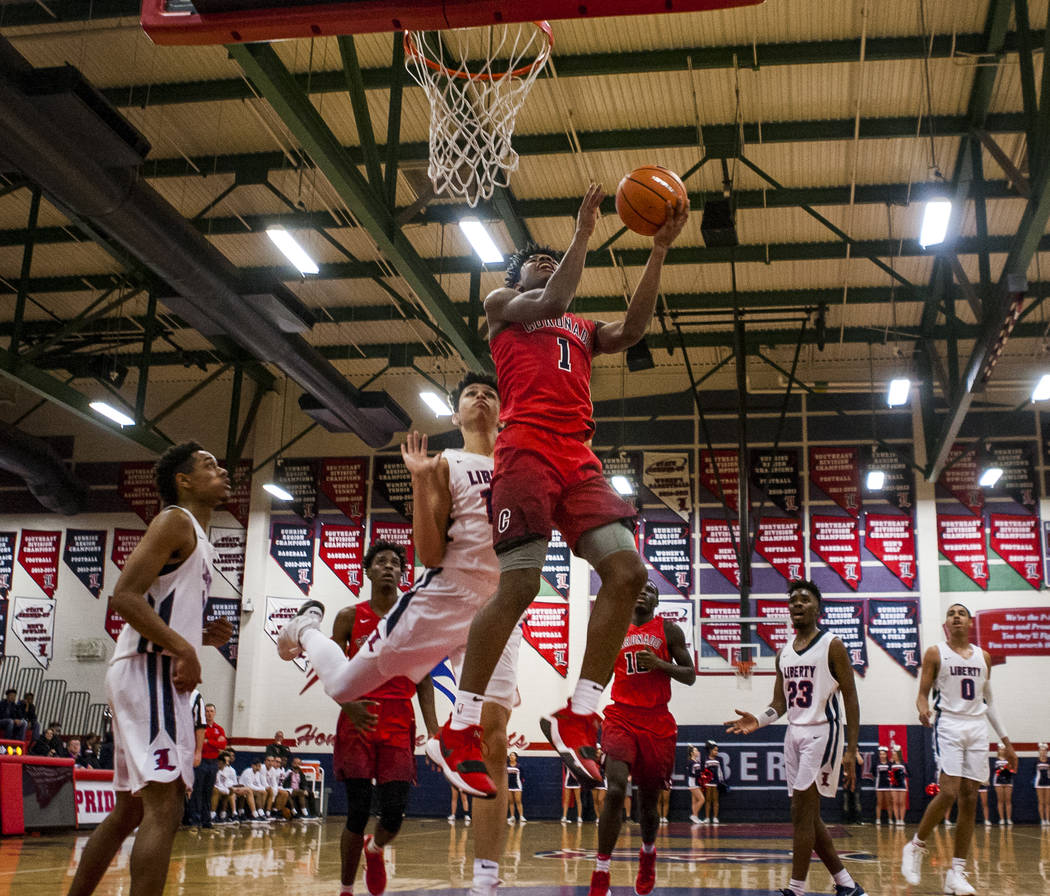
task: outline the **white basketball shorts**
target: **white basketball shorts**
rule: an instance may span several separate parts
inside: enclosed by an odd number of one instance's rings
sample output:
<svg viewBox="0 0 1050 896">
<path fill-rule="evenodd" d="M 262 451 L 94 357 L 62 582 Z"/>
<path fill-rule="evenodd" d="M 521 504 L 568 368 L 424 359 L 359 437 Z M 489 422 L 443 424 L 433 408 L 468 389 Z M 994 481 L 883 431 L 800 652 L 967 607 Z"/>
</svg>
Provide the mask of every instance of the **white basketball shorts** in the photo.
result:
<svg viewBox="0 0 1050 896">
<path fill-rule="evenodd" d="M 989 774 L 988 754 L 989 750 L 989 738 L 986 720 L 983 716 L 975 717 L 952 716 L 940 712 L 935 718 L 933 742 L 938 769 L 943 773 L 984 783 L 988 782 Z"/>
<path fill-rule="evenodd" d="M 111 708 L 114 739 L 114 790 L 136 793 L 151 782 L 169 783 L 181 778 L 187 787 L 193 787 L 195 740 L 192 714 L 191 693 L 177 693 L 171 679 L 172 656 L 148 652 L 116 661 L 109 667 L 106 677 L 107 698 Z"/>
<path fill-rule="evenodd" d="M 815 784 L 819 793 L 825 797 L 834 797 L 837 791 L 844 748 L 843 728 L 839 725 L 820 724 L 816 725 L 788 725 L 784 743 L 784 765 L 788 792 L 805 791 Z"/>
</svg>

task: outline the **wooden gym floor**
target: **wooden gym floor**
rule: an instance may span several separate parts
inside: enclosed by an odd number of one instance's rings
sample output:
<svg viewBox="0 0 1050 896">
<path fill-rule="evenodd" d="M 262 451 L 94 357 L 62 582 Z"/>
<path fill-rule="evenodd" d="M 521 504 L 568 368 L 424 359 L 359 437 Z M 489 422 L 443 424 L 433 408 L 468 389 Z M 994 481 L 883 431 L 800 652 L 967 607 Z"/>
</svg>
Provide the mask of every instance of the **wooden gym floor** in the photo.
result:
<svg viewBox="0 0 1050 896">
<path fill-rule="evenodd" d="M 177 834 L 166 895 L 227 896 L 246 884 L 251 896 L 309 896 L 338 893 L 340 819 L 322 822 L 259 826 L 238 825 L 197 832 L 182 830 Z M 766 896 L 786 885 L 789 876 L 790 826 L 725 824 L 713 830 L 673 822 L 662 828 L 658 840 L 657 891 L 666 896 Z M 597 826 L 543 821 L 511 826 L 501 869 L 505 896 L 584 896 L 593 866 Z M 444 820 L 408 819 L 388 856 L 390 878 L 388 892 L 459 891 L 469 888 L 473 858 L 470 828 L 460 821 L 453 827 Z M 939 828 L 932 839 L 922 885 L 910 889 L 899 875 L 899 852 L 915 826 L 898 829 L 867 825 L 831 828 L 836 844 L 851 871 L 871 896 L 905 896 L 940 893 L 944 870 L 950 858 L 952 829 Z M 1050 896 L 1050 828 L 1019 824 L 1011 828 L 977 828 L 970 876 L 982 896 Z M 0 896 L 61 896 L 65 893 L 87 834 L 70 832 L 0 840 Z M 612 865 L 613 896 L 632 895 L 639 838 L 638 825 L 625 824 Z M 97 891 L 100 896 L 127 894 L 129 841 Z M 829 875 L 815 862 L 808 881 L 811 894 L 831 892 Z M 361 870 L 354 892 L 366 895 Z"/>
</svg>

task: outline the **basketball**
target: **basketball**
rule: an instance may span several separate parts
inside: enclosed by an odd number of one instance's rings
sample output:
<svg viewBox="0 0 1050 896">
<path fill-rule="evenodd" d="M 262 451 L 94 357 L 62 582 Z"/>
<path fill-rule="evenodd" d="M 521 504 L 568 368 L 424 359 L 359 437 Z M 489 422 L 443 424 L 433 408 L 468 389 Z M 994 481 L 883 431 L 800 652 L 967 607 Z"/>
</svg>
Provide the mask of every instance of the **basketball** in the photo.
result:
<svg viewBox="0 0 1050 896">
<path fill-rule="evenodd" d="M 618 186 L 615 199 L 616 210 L 624 224 L 631 230 L 642 235 L 654 235 L 665 221 L 667 211 L 666 204 L 680 199 L 687 200 L 687 191 L 681 179 L 673 171 L 657 165 L 646 165 L 633 170 L 622 179 Z"/>
</svg>

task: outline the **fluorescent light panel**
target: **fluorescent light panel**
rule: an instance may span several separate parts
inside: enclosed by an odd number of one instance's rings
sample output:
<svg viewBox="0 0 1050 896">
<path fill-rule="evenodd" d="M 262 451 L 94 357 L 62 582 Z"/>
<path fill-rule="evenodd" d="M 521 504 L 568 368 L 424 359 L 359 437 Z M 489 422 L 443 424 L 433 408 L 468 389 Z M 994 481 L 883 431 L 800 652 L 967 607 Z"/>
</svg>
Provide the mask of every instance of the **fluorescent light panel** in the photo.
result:
<svg viewBox="0 0 1050 896">
<path fill-rule="evenodd" d="M 420 397 L 434 413 L 437 417 L 451 416 L 453 412 L 446 400 L 431 391 L 420 391 Z"/>
<path fill-rule="evenodd" d="M 1032 392 L 1031 399 L 1034 402 L 1045 401 L 1050 399 L 1050 374 L 1044 374 L 1040 379 Z"/>
<path fill-rule="evenodd" d="M 945 238 L 952 209 L 951 201 L 945 199 L 931 200 L 926 203 L 920 231 L 919 243 L 924 248 L 942 243 Z"/>
<path fill-rule="evenodd" d="M 121 411 L 102 401 L 94 401 L 89 404 L 90 409 L 116 423 L 122 427 L 134 425 L 135 420 Z"/>
<path fill-rule="evenodd" d="M 907 404 L 911 386 L 910 380 L 906 378 L 895 378 L 890 382 L 887 394 L 887 403 L 890 408 Z"/>
<path fill-rule="evenodd" d="M 995 486 L 1003 474 L 1002 468 L 995 466 L 988 466 L 981 474 L 979 481 L 979 485 L 983 487 L 991 487 Z"/>
<path fill-rule="evenodd" d="M 282 227 L 270 227 L 266 232 L 270 239 L 292 264 L 303 274 L 319 274 L 319 267 L 290 233 Z"/>
<path fill-rule="evenodd" d="M 634 489 L 627 477 L 620 475 L 614 475 L 611 479 L 611 484 L 618 494 L 626 496 L 634 494 Z"/>
<path fill-rule="evenodd" d="M 263 485 L 264 490 L 270 494 L 275 498 L 282 501 L 289 501 L 293 500 L 293 495 L 283 488 L 275 483 L 267 483 Z"/>
<path fill-rule="evenodd" d="M 476 218 L 464 218 L 459 221 L 459 227 L 483 263 L 488 264 L 495 264 L 504 262 L 504 257 L 482 223 Z"/>
<path fill-rule="evenodd" d="M 878 491 L 883 488 L 885 480 L 885 473 L 880 470 L 869 470 L 866 479 L 866 485 L 868 490 L 873 491 Z"/>
</svg>

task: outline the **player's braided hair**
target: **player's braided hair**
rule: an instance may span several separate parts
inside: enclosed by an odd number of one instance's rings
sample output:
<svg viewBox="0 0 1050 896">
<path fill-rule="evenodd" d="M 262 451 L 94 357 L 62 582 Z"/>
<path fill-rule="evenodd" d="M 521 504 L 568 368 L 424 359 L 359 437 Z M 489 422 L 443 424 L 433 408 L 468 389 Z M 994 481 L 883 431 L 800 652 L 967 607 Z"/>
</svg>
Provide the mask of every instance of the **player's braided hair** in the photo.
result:
<svg viewBox="0 0 1050 896">
<path fill-rule="evenodd" d="M 527 262 L 530 257 L 537 255 L 548 255 L 560 263 L 564 253 L 547 246 L 541 246 L 529 240 L 524 247 L 509 257 L 506 268 L 505 285 L 511 288 L 518 283 L 522 266 Z"/>
<path fill-rule="evenodd" d="M 178 491 L 175 481 L 176 474 L 192 472 L 194 465 L 194 454 L 205 449 L 194 440 L 169 447 L 154 466 L 154 475 L 155 483 L 163 505 L 178 505 Z"/>
</svg>

